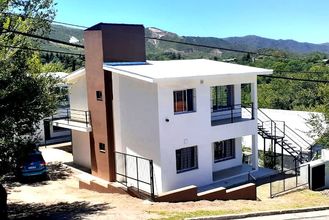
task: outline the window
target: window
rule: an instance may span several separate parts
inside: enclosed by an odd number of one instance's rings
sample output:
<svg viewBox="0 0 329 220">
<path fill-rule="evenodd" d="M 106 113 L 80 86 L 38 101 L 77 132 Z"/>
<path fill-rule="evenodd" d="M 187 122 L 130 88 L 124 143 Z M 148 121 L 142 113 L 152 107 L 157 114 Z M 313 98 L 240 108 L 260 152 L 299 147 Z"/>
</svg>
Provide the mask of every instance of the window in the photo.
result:
<svg viewBox="0 0 329 220">
<path fill-rule="evenodd" d="M 192 146 L 194 147 L 189 147 L 176 150 L 176 165 L 177 173 L 179 173 L 195 169 L 197 169 L 198 165 L 197 156 L 197 146 Z"/>
<path fill-rule="evenodd" d="M 235 158 L 235 139 L 230 139 L 228 140 L 217 142 L 214 143 L 214 162 L 218 162 L 221 161 Z"/>
<path fill-rule="evenodd" d="M 174 94 L 174 112 L 176 113 L 180 113 L 191 112 L 195 111 L 195 100 L 194 89 L 188 89 L 186 90 L 174 91 L 173 96 Z"/>
<path fill-rule="evenodd" d="M 102 92 L 100 91 L 96 91 L 96 97 L 98 101 L 102 101 Z"/>
<path fill-rule="evenodd" d="M 234 86 L 232 85 L 227 85 L 225 86 L 219 86 L 211 87 L 212 105 L 212 110 L 214 111 L 224 109 L 230 107 L 234 105 Z"/>
<path fill-rule="evenodd" d="M 105 152 L 105 144 L 103 143 L 99 143 L 99 148 L 100 152 Z"/>
</svg>

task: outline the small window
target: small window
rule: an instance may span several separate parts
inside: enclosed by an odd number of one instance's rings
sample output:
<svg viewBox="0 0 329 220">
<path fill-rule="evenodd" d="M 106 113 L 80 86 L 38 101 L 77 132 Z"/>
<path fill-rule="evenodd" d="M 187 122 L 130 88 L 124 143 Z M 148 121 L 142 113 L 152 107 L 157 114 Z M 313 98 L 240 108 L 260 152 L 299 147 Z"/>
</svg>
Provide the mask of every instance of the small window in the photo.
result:
<svg viewBox="0 0 329 220">
<path fill-rule="evenodd" d="M 191 112 L 195 111 L 195 90 L 193 89 L 188 89 L 186 90 L 174 91 L 173 96 L 174 94 L 174 112 L 177 113 L 182 113 Z"/>
<path fill-rule="evenodd" d="M 179 173 L 191 170 L 196 169 L 198 168 L 197 151 L 197 146 L 192 146 L 194 147 L 189 147 L 176 150 L 176 167 L 177 173 Z"/>
<path fill-rule="evenodd" d="M 96 97 L 98 101 L 102 101 L 102 92 L 100 91 L 96 91 Z"/>
<path fill-rule="evenodd" d="M 212 105 L 212 110 L 215 111 L 220 110 L 231 107 L 234 105 L 234 86 L 232 85 L 227 85 L 225 86 L 219 86 L 211 87 Z"/>
<path fill-rule="evenodd" d="M 99 148 L 100 152 L 105 152 L 105 144 L 103 143 L 99 143 Z"/>
<path fill-rule="evenodd" d="M 218 162 L 235 158 L 235 139 L 230 139 L 228 140 L 217 142 L 214 143 L 214 162 Z"/>
</svg>

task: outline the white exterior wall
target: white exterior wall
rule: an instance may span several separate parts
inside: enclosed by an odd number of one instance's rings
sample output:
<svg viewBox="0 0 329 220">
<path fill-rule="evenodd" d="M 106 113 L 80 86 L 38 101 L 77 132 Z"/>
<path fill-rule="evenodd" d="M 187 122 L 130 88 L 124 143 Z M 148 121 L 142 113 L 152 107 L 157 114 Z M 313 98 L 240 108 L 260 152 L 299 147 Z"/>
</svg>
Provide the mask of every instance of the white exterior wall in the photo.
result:
<svg viewBox="0 0 329 220">
<path fill-rule="evenodd" d="M 212 172 L 240 165 L 242 161 L 241 137 L 248 135 L 257 134 L 257 125 L 256 120 L 252 120 L 215 126 L 211 126 L 210 86 L 214 86 L 235 84 L 235 103 L 240 105 L 241 95 L 241 83 L 256 83 L 256 76 L 226 76 L 224 77 L 206 77 L 207 81 L 202 79 L 185 81 L 169 82 L 160 84 L 158 88 L 159 102 L 159 114 L 161 161 L 165 161 L 162 167 L 162 191 L 167 191 L 193 184 L 199 186 L 201 186 L 212 183 Z M 196 112 L 174 115 L 173 104 L 173 91 L 187 89 L 192 89 L 196 89 Z M 176 167 L 176 150 L 182 148 L 193 146 L 198 146 L 198 169 L 180 173 L 177 174 Z M 236 158 L 214 164 L 213 161 L 213 142 L 218 141 L 231 139 L 236 137 Z M 169 118 L 169 122 L 165 121 Z"/>
<path fill-rule="evenodd" d="M 88 106 L 87 91 L 86 79 L 85 74 L 77 79 L 77 81 L 73 82 L 70 86 L 70 109 L 73 109 L 85 111 L 88 110 Z"/>
<path fill-rule="evenodd" d="M 74 130 L 72 130 L 72 143 L 73 159 L 73 163 L 89 169 L 91 168 L 90 146 L 89 132 L 82 132 Z"/>
<path fill-rule="evenodd" d="M 72 144 L 73 158 L 73 162 L 79 165 L 87 168 L 91 168 L 90 142 L 89 136 L 89 132 L 82 132 L 72 129 Z M 84 111 L 88 110 L 88 103 L 87 94 L 86 79 L 85 75 L 80 77 L 70 85 L 70 109 L 80 110 Z"/>
<path fill-rule="evenodd" d="M 114 99 L 113 101 L 114 109 L 115 145 L 117 151 L 139 156 L 153 160 L 154 165 L 155 183 L 155 193 L 159 193 L 157 190 L 162 188 L 161 183 L 161 165 L 159 143 L 158 105 L 157 85 L 143 81 L 119 75 L 113 74 L 113 93 Z M 133 176 L 137 172 L 133 169 L 126 172 L 131 172 Z M 141 176 L 144 170 L 139 170 Z"/>
</svg>

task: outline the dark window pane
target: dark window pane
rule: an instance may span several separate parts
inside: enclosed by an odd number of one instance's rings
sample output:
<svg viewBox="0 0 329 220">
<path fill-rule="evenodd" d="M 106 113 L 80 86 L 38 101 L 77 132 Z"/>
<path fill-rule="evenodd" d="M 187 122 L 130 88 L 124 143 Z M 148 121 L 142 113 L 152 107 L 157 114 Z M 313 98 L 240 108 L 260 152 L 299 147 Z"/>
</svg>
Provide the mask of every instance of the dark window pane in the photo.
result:
<svg viewBox="0 0 329 220">
<path fill-rule="evenodd" d="M 176 168 L 178 173 L 181 172 L 197 168 L 197 147 L 195 146 L 193 147 L 184 148 L 177 150 L 176 151 Z"/>
<path fill-rule="evenodd" d="M 193 105 L 194 100 L 193 93 L 193 89 L 188 89 L 187 92 L 187 106 L 188 104 L 187 109 L 188 111 L 192 111 L 195 109 L 193 109 L 194 107 L 194 103 Z"/>
<path fill-rule="evenodd" d="M 212 102 L 213 106 L 213 110 L 217 110 L 230 107 L 234 105 L 234 86 L 232 85 L 227 85 L 225 86 L 216 86 L 211 88 Z"/>
<path fill-rule="evenodd" d="M 227 140 L 219 142 L 215 142 L 214 145 L 214 161 L 217 162 L 224 160 L 231 159 L 235 158 L 235 141 L 234 139 L 231 139 Z"/>
</svg>

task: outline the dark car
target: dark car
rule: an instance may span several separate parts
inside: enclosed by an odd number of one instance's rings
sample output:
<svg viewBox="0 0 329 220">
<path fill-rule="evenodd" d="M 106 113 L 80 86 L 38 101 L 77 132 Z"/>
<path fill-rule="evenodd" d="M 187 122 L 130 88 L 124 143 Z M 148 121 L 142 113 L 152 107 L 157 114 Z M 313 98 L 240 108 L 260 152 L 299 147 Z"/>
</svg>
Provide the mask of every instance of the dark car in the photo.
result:
<svg viewBox="0 0 329 220">
<path fill-rule="evenodd" d="M 46 163 L 40 151 L 33 151 L 33 152 L 29 154 L 27 158 L 22 164 L 19 168 L 19 176 L 22 177 L 41 176 L 46 176 L 48 171 L 47 168 Z"/>
<path fill-rule="evenodd" d="M 4 187 L 0 184 L 0 219 L 7 219 L 8 215 L 7 217 L 7 193 Z"/>
</svg>

